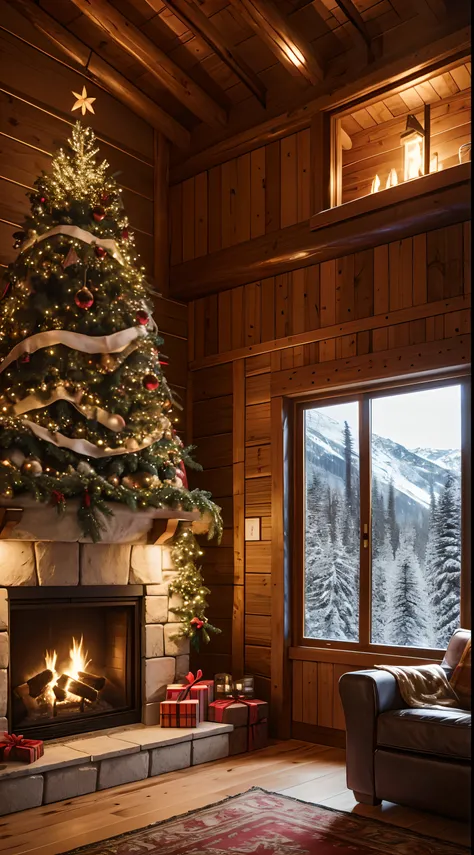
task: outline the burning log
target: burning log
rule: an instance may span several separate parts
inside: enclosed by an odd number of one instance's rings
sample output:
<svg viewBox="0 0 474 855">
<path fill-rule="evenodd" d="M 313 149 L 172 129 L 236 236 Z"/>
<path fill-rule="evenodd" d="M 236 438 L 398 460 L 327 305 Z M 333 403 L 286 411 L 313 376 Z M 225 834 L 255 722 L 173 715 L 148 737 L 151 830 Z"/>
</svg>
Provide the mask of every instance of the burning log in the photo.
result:
<svg viewBox="0 0 474 855">
<path fill-rule="evenodd" d="M 93 688 L 99 693 L 104 687 L 107 679 L 103 676 L 99 676 L 82 671 L 77 672 L 81 681 L 85 684 Z"/>
<path fill-rule="evenodd" d="M 14 689 L 16 695 L 23 699 L 27 696 L 34 698 L 39 697 L 44 691 L 53 678 L 53 673 L 50 669 L 46 669 L 31 678 L 27 681 Z"/>
<path fill-rule="evenodd" d="M 53 688 L 53 692 L 57 701 L 61 702 L 65 701 L 67 697 L 67 693 L 64 688 L 62 688 L 57 685 L 56 684 Z"/>
<path fill-rule="evenodd" d="M 58 687 L 82 699 L 86 699 L 92 702 L 96 701 L 98 697 L 98 691 L 85 683 L 70 677 L 66 674 L 62 674 L 57 683 Z"/>
</svg>

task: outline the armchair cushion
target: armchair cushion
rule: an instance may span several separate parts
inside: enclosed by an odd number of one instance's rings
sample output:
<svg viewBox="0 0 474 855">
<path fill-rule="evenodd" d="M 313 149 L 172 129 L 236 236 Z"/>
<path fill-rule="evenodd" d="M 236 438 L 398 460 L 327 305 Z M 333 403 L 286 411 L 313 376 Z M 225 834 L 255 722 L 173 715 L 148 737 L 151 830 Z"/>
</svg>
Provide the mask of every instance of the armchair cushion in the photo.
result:
<svg viewBox="0 0 474 855">
<path fill-rule="evenodd" d="M 470 637 L 466 644 L 460 660 L 456 666 L 449 682 L 459 698 L 459 705 L 464 709 L 471 710 L 471 640 Z"/>
<path fill-rule="evenodd" d="M 471 760 L 471 715 L 459 709 L 448 708 L 444 709 L 410 708 L 382 713 L 377 719 L 377 746 L 381 747 L 408 751 L 440 757 L 456 758 Z"/>
</svg>

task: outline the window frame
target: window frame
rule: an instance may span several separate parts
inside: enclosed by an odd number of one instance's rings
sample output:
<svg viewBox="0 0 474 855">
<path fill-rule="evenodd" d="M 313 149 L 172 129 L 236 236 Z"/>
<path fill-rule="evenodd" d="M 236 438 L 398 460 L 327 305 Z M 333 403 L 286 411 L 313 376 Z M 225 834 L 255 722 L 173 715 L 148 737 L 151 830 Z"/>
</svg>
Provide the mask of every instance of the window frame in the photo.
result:
<svg viewBox="0 0 474 855">
<path fill-rule="evenodd" d="M 470 561 L 470 516 L 471 498 L 470 475 L 470 372 L 454 371 L 433 374 L 429 377 L 406 377 L 374 384 L 365 384 L 315 396 L 294 401 L 294 425 L 293 450 L 294 456 L 293 571 L 293 647 L 394 655 L 416 658 L 441 659 L 445 649 L 375 644 L 371 642 L 371 560 L 372 540 L 371 531 L 372 509 L 371 504 L 370 399 L 393 394 L 404 394 L 413 386 L 419 391 L 431 388 L 459 384 L 461 388 L 461 576 L 460 625 L 468 630 L 471 625 L 470 602 L 471 574 Z M 359 641 L 341 641 L 310 638 L 304 635 L 304 597 L 305 487 L 304 436 L 304 412 L 316 406 L 322 407 L 356 400 L 359 404 L 360 529 L 359 536 L 360 555 L 359 568 Z M 368 524 L 369 536 L 368 548 L 362 548 L 363 525 Z"/>
</svg>

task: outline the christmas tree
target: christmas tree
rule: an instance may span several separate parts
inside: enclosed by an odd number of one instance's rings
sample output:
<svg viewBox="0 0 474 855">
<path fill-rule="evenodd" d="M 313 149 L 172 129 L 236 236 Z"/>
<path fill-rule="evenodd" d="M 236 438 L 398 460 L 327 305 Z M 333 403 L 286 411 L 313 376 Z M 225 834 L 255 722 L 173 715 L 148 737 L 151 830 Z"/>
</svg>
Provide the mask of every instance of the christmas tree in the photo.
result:
<svg viewBox="0 0 474 855">
<path fill-rule="evenodd" d="M 19 255 L 6 271 L 0 310 L 0 494 L 5 500 L 24 493 L 63 510 L 70 498 L 79 498 L 79 516 L 84 534 L 97 541 L 112 502 L 124 503 L 131 509 L 170 508 L 188 511 L 199 510 L 209 521 L 209 537 L 221 531 L 220 511 L 204 490 L 188 491 L 184 465 L 196 466 L 173 427 L 175 401 L 163 371 L 162 340 L 152 316 L 151 292 L 134 248 L 134 238 L 123 209 L 120 189 L 107 171 L 108 163 L 95 161 L 98 151 L 92 129 L 76 122 L 67 150 L 61 149 L 53 159 L 50 173 L 39 176 L 30 195 L 31 211 L 20 233 L 15 233 Z"/>
</svg>

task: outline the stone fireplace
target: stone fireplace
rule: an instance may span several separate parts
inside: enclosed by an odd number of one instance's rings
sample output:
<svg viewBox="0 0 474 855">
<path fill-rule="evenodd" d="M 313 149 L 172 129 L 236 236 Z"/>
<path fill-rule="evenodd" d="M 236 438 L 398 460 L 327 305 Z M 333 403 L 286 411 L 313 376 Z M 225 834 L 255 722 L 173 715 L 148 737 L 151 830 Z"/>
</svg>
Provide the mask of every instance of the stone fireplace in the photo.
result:
<svg viewBox="0 0 474 855">
<path fill-rule="evenodd" d="M 188 641 L 172 638 L 179 631 L 179 622 L 171 610 L 179 600 L 169 595 L 168 589 L 174 575 L 169 548 L 159 545 L 0 540 L 0 728 L 46 739 L 139 722 L 150 725 L 159 723 L 159 702 L 164 698 L 166 684 L 183 678 L 189 669 Z"/>
</svg>

